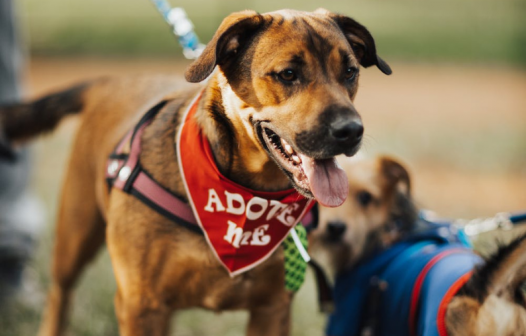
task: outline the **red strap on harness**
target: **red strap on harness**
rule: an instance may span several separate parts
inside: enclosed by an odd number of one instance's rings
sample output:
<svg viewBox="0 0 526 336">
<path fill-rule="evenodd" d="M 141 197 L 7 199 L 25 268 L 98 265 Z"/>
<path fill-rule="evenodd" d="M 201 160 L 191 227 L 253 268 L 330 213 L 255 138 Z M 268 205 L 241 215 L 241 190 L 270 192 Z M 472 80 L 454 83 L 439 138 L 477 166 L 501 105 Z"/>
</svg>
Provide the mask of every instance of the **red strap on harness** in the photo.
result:
<svg viewBox="0 0 526 336">
<path fill-rule="evenodd" d="M 471 278 L 473 271 L 469 271 L 457 280 L 449 289 L 444 296 L 440 304 L 439 309 L 437 316 L 437 328 L 440 336 L 448 336 L 446 324 L 445 319 L 446 314 L 448 305 L 452 299 L 463 285 Z"/>
<path fill-rule="evenodd" d="M 410 336 L 416 336 L 416 320 L 417 316 L 418 306 L 420 299 L 421 290 L 425 279 L 427 275 L 434 265 L 444 258 L 452 254 L 460 252 L 465 252 L 466 250 L 458 248 L 444 251 L 431 259 L 425 266 L 418 276 L 416 280 L 412 291 L 410 307 L 409 320 L 409 324 Z"/>
</svg>

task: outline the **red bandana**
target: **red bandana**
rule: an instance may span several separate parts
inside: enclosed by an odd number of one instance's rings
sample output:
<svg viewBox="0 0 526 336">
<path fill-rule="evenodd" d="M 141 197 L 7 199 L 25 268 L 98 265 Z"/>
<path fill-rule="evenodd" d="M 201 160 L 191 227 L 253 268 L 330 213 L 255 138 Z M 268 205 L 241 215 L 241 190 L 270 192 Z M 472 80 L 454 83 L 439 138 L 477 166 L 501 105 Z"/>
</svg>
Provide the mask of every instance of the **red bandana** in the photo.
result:
<svg viewBox="0 0 526 336">
<path fill-rule="evenodd" d="M 265 192 L 248 189 L 231 181 L 220 173 L 215 163 L 208 141 L 197 124 L 195 114 L 201 94 L 199 94 L 190 105 L 184 116 L 177 138 L 177 148 L 180 170 L 191 206 L 197 221 L 203 230 L 207 241 L 219 260 L 233 277 L 256 266 L 270 256 L 286 237 L 291 229 L 296 225 L 312 206 L 314 202 L 299 194 L 295 189 L 291 189 L 277 192 Z"/>
</svg>

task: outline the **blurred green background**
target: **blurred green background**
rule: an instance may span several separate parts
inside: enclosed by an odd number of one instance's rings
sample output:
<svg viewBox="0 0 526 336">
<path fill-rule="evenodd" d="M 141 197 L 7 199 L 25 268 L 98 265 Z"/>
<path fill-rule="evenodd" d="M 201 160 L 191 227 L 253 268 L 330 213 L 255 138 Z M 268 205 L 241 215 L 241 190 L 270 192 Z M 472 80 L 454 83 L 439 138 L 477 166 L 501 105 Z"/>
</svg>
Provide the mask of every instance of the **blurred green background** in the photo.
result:
<svg viewBox="0 0 526 336">
<path fill-rule="evenodd" d="M 171 0 L 172 5 L 183 7 L 191 18 L 202 41 L 207 42 L 223 18 L 234 10 L 251 9 L 263 12 L 286 8 L 311 10 L 322 7 L 351 16 L 369 28 L 376 40 L 380 55 L 391 64 L 395 73 L 389 77 L 372 68 L 362 72 L 356 105 L 362 116 L 366 127 L 364 154 L 389 153 L 402 159 L 411 171 L 416 199 L 424 206 L 450 217 L 490 216 L 499 211 L 526 210 L 526 1 L 512 0 L 355 0 L 351 1 L 247 0 Z M 188 62 L 183 60 L 179 47 L 170 31 L 148 0 L 13 0 L 18 2 L 20 23 L 28 50 L 27 86 L 28 96 L 33 97 L 85 79 L 105 75 L 121 75 L 140 72 L 181 74 Z M 35 171 L 33 185 L 48 211 L 38 251 L 26 273 L 23 290 L 10 309 L 0 313 L 0 336 L 36 335 L 49 281 L 50 257 L 53 246 L 53 233 L 60 188 L 76 124 L 76 119 L 69 119 L 50 136 L 39 140 L 35 147 Z M 95 336 L 118 335 L 113 306 L 115 285 L 107 252 L 103 251 L 81 279 L 74 302 L 69 325 L 70 335 Z M 201 311 L 190 311 L 178 315 L 173 328 L 174 334 L 189 336 L 216 335 L 243 335 L 246 313 L 215 314 Z M 294 302 L 293 335 L 322 335 L 325 316 L 317 312 L 313 280 L 311 275 Z M 485 244 L 500 239 L 501 235 L 489 234 L 482 241 L 481 250 L 491 251 Z"/>
<path fill-rule="evenodd" d="M 183 0 L 171 2 L 185 9 L 195 24 L 197 33 L 203 41 L 208 41 L 223 18 L 231 12 L 246 9 L 252 9 L 263 12 L 286 8 L 313 10 L 319 7 L 346 14 L 359 20 L 369 28 L 378 41 L 382 55 L 405 60 L 484 62 L 496 62 L 514 64 L 525 64 L 526 55 L 525 1 L 511 0 L 356 0 L 349 1 L 332 0 Z M 164 23 L 147 0 L 20 0 L 22 18 L 29 37 L 31 52 L 39 54 L 69 54 L 158 55 L 162 54 L 179 56 L 178 48 Z"/>
</svg>

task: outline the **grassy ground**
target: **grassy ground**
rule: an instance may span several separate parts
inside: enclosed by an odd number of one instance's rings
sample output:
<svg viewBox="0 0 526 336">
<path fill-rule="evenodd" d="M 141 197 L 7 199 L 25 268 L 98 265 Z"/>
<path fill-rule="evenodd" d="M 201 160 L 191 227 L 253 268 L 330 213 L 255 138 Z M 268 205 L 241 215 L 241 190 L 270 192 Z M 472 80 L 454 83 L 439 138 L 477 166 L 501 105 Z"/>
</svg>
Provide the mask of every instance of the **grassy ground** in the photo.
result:
<svg viewBox="0 0 526 336">
<path fill-rule="evenodd" d="M 286 8 L 312 10 L 321 6 L 353 17 L 367 26 L 376 38 L 382 55 L 408 60 L 440 60 L 472 62 L 500 62 L 523 65 L 526 61 L 526 25 L 523 18 L 526 11 L 526 0 L 497 1 L 493 0 L 431 0 L 427 1 L 411 0 L 384 1 L 356 0 L 352 1 L 326 0 L 322 2 L 311 0 L 304 1 L 296 0 L 173 0 L 172 5 L 184 7 L 195 24 L 197 32 L 203 41 L 208 41 L 223 18 L 231 12 L 246 9 L 252 9 L 263 12 Z M 165 24 L 160 18 L 148 0 L 89 0 L 21 0 L 20 5 L 20 14 L 26 30 L 32 51 L 42 54 L 113 54 L 122 55 L 136 54 L 180 56 L 180 52 Z"/>
<path fill-rule="evenodd" d="M 367 137 L 364 154 L 390 153 L 402 159 L 413 173 L 415 194 L 420 203 L 446 217 L 465 217 L 488 216 L 500 211 L 515 211 L 523 209 L 526 203 L 526 137 L 526 72 L 512 68 L 479 66 L 467 67 L 455 66 L 393 63 L 394 74 L 388 78 L 375 69 L 366 70 L 361 77 L 361 86 L 356 104 L 364 119 Z M 48 283 L 53 231 L 58 194 L 76 122 L 74 118 L 68 120 L 52 135 L 38 141 L 35 147 L 35 170 L 33 183 L 48 212 L 38 252 L 27 273 L 24 292 L 13 308 L 0 314 L 0 336 L 34 335 L 37 329 Z M 157 72 L 180 74 L 186 64 L 166 59 L 131 59 L 85 58 L 69 59 L 37 58 L 29 65 L 28 84 L 31 97 L 83 79 L 105 74 L 121 75 L 126 73 Z M 115 286 L 107 253 L 104 251 L 86 272 L 79 285 L 70 323 L 71 335 L 117 335 L 117 328 L 113 310 L 113 297 Z M 199 311 L 181 313 L 172 329 L 176 335 L 242 335 L 246 318 L 245 313 L 226 313 L 220 315 Z M 321 335 L 325 318 L 317 312 L 313 282 L 310 278 L 299 294 L 294 306 L 293 335 Z M 485 237 L 481 249 L 488 251 L 490 245 L 503 236 L 491 234 Z"/>
</svg>

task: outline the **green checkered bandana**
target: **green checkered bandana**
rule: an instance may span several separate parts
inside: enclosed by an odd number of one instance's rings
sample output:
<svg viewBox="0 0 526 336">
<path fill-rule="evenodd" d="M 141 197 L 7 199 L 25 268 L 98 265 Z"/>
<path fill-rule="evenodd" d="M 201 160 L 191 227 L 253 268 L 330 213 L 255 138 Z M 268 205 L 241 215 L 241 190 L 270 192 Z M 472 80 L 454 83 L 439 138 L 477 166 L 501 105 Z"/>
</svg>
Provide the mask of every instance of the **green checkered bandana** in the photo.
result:
<svg viewBox="0 0 526 336">
<path fill-rule="evenodd" d="M 304 260 L 295 244 L 290 232 L 289 234 L 282 244 L 284 249 L 285 263 L 285 287 L 288 291 L 297 292 L 304 282 L 307 265 L 307 262 Z M 307 237 L 307 232 L 301 223 L 298 223 L 294 228 L 304 248 L 307 249 L 308 244 Z"/>
</svg>

